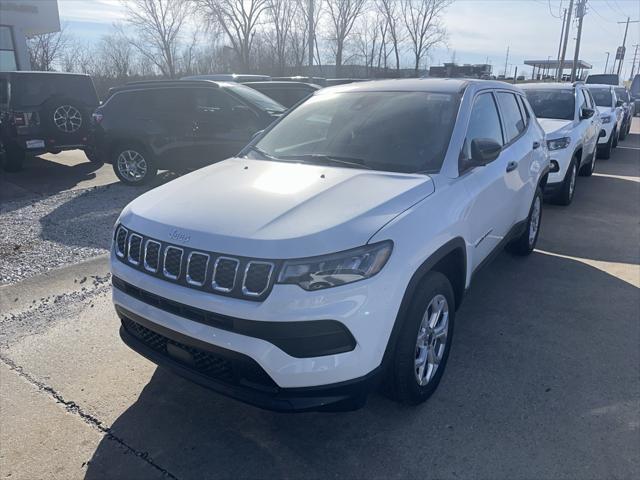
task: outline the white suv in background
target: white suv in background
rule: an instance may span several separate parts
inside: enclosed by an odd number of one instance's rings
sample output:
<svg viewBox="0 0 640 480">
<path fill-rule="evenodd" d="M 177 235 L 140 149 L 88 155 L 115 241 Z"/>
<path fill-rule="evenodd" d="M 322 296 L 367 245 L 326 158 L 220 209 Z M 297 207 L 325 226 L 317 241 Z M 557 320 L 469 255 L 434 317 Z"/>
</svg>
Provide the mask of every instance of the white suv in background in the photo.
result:
<svg viewBox="0 0 640 480">
<path fill-rule="evenodd" d="M 566 84 L 532 83 L 521 85 L 540 124 L 546 132 L 546 140 L 550 155 L 550 172 L 544 194 L 553 202 L 563 205 L 569 205 L 574 197 L 577 174 L 589 176 L 593 173 L 596 159 L 598 139 L 601 131 L 601 123 L 592 96 L 584 84 Z"/>
<path fill-rule="evenodd" d="M 541 222 L 542 194 L 549 163 L 544 134 L 521 91 L 503 82 L 414 79 L 358 83 L 323 89 L 278 120 L 234 158 L 206 167 L 145 193 L 125 207 L 116 224 L 111 260 L 114 305 L 122 321 L 122 340 L 144 356 L 222 394 L 268 409 L 291 411 L 357 408 L 379 381 L 385 381 L 395 398 L 410 405 L 423 402 L 434 392 L 444 372 L 452 340 L 456 312 L 477 269 L 506 244 L 515 254 L 528 255 L 535 247 Z"/>
<path fill-rule="evenodd" d="M 594 99 L 599 116 L 602 123 L 602 128 L 605 134 L 600 137 L 598 144 L 599 154 L 599 158 L 609 159 L 611 154 L 612 149 L 617 147 L 618 142 L 623 121 L 624 113 L 622 107 L 622 102 L 619 102 L 616 95 L 614 86 L 602 84 L 589 84 L 586 85 Z"/>
</svg>

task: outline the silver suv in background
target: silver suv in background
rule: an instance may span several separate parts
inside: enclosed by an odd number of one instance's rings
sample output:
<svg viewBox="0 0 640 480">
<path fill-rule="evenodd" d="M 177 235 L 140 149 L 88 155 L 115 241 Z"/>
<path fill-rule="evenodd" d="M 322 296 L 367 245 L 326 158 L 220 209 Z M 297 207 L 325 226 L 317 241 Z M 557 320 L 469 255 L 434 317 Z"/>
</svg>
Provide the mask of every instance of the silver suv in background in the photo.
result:
<svg viewBox="0 0 640 480">
<path fill-rule="evenodd" d="M 600 84 L 589 85 L 588 83 L 587 87 L 592 95 L 601 121 L 604 134 L 598 140 L 599 157 L 605 159 L 610 158 L 612 149 L 617 147 L 623 118 L 622 101 L 618 101 L 615 91 L 615 87 L 610 85 Z"/>
<path fill-rule="evenodd" d="M 521 85 L 540 124 L 545 131 L 547 144 L 551 159 L 550 172 L 544 196 L 556 204 L 567 205 L 571 203 L 574 195 L 577 175 L 590 176 L 594 170 L 597 151 L 597 143 L 602 128 L 593 98 L 584 84 L 548 83 L 534 83 Z"/>
</svg>

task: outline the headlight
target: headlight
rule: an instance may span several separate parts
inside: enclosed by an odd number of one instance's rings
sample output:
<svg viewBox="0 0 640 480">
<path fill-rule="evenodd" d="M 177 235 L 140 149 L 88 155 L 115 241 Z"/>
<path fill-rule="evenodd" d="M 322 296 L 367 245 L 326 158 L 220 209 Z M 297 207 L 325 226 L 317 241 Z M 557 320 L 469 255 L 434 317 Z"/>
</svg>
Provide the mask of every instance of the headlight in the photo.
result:
<svg viewBox="0 0 640 480">
<path fill-rule="evenodd" d="M 281 284 L 296 284 L 306 290 L 312 291 L 346 284 L 372 277 L 382 269 L 390 256 L 393 246 L 392 241 L 385 241 L 372 245 L 368 245 L 350 250 L 328 255 L 295 260 L 285 261 L 277 282 Z"/>
<path fill-rule="evenodd" d="M 549 150 L 557 150 L 566 148 L 569 146 L 571 139 L 568 137 L 563 137 L 561 138 L 549 140 L 547 141 L 547 145 Z"/>
<path fill-rule="evenodd" d="M 611 122 L 612 118 L 610 115 L 604 115 L 600 117 L 603 124 L 606 124 Z"/>
</svg>

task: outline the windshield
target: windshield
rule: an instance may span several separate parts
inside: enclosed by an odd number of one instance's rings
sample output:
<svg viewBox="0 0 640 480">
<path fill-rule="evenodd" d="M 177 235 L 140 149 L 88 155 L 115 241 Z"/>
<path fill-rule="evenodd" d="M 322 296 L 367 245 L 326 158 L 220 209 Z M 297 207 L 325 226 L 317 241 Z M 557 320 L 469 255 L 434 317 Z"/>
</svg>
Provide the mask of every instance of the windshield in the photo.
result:
<svg viewBox="0 0 640 480">
<path fill-rule="evenodd" d="M 606 107 L 612 107 L 612 97 L 611 90 L 607 88 L 601 88 L 599 89 L 589 89 L 594 99 L 597 106 Z"/>
<path fill-rule="evenodd" d="M 247 102 L 269 112 L 276 113 L 285 112 L 285 107 L 263 94 L 249 87 L 238 84 L 230 84 L 227 88 Z"/>
<path fill-rule="evenodd" d="M 459 95 L 422 92 L 345 92 L 313 96 L 290 113 L 260 140 L 256 146 L 262 153 L 263 157 L 269 156 L 277 160 L 297 160 L 318 163 L 341 162 L 342 165 L 397 172 L 439 172 L 444 159 L 458 111 Z M 248 153 L 253 156 L 259 152 Z"/>
<path fill-rule="evenodd" d="M 630 89 L 631 94 L 635 96 L 636 96 L 640 95 L 640 74 L 636 74 L 632 82 Z"/>
<path fill-rule="evenodd" d="M 593 74 L 588 76 L 585 83 L 590 84 L 597 84 L 618 85 L 619 83 L 619 78 L 617 74 Z"/>
<path fill-rule="evenodd" d="M 526 89 L 525 92 L 530 104 L 538 118 L 543 118 L 567 120 L 573 120 L 575 112 L 575 98 L 573 90 L 534 90 Z"/>
<path fill-rule="evenodd" d="M 622 88 L 615 88 L 615 92 L 618 99 L 622 100 L 626 103 L 630 102 L 629 95 L 626 89 Z"/>
</svg>

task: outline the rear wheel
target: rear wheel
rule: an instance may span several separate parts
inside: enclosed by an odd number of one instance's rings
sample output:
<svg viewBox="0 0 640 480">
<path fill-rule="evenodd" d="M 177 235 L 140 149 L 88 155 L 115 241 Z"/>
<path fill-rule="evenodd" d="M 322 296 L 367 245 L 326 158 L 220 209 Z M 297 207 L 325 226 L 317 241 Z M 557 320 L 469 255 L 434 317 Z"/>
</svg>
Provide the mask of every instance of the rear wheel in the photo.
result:
<svg viewBox="0 0 640 480">
<path fill-rule="evenodd" d="M 16 145 L 9 144 L 5 146 L 5 155 L 4 170 L 8 172 L 16 172 L 21 170 L 23 166 L 26 154 L 24 150 Z"/>
<path fill-rule="evenodd" d="M 453 290 L 447 277 L 438 272 L 429 272 L 416 291 L 410 308 L 405 318 L 395 346 L 393 362 L 388 372 L 388 379 L 389 392 L 393 398 L 400 402 L 412 405 L 423 403 L 434 393 L 444 373 L 452 341 L 455 315 L 455 307 Z"/>
<path fill-rule="evenodd" d="M 126 145 L 115 150 L 113 158 L 113 168 L 116 175 L 122 182 L 128 185 L 142 185 L 151 181 L 157 175 L 157 168 L 150 153 L 140 146 L 134 145 Z"/>
<path fill-rule="evenodd" d="M 613 133 L 612 148 L 616 148 L 618 145 L 619 140 L 620 136 L 620 132 L 617 130 L 616 129 Z"/>
<path fill-rule="evenodd" d="M 507 250 L 516 255 L 525 256 L 530 254 L 535 248 L 539 234 L 541 222 L 542 210 L 542 190 L 538 187 L 535 194 L 526 223 L 526 227 L 522 234 L 516 238 L 507 246 Z"/>
<path fill-rule="evenodd" d="M 560 205 L 567 205 L 571 204 L 575 192 L 575 188 L 578 171 L 578 161 L 577 157 L 573 157 L 566 174 L 560 191 L 556 194 L 552 200 L 553 203 Z"/>
</svg>

